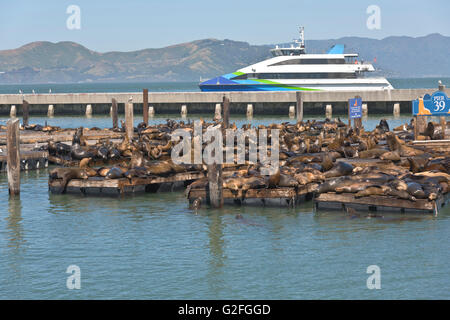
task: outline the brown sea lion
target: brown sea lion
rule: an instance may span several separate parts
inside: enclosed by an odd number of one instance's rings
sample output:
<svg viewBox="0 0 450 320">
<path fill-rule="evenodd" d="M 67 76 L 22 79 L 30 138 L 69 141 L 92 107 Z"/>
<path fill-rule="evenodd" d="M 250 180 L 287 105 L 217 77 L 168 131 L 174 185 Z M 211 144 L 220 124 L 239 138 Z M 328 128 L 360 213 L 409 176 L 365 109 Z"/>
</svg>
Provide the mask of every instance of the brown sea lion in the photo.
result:
<svg viewBox="0 0 450 320">
<path fill-rule="evenodd" d="M 384 153 L 380 156 L 381 161 L 382 160 L 399 161 L 401 160 L 400 153 L 399 155 L 398 151 L 389 151 Z"/>
<path fill-rule="evenodd" d="M 388 152 L 388 150 L 379 148 L 375 148 L 359 152 L 359 158 L 366 159 L 379 158 L 379 157 L 387 152 Z"/>
<path fill-rule="evenodd" d="M 106 177 L 107 173 L 109 172 L 110 168 L 102 167 L 97 170 L 97 174 L 102 177 Z"/>
<path fill-rule="evenodd" d="M 269 188 L 274 188 L 279 184 L 280 180 L 280 173 L 281 175 L 279 168 L 276 173 L 272 175 L 270 175 L 267 179 L 267 184 Z"/>
<path fill-rule="evenodd" d="M 157 161 L 159 162 L 154 162 L 147 165 L 146 166 L 147 170 L 147 174 L 156 175 L 166 175 L 172 172 L 173 172 L 172 167 L 172 165 L 167 161 Z"/>
<path fill-rule="evenodd" d="M 324 174 L 325 178 L 344 176 L 351 174 L 354 168 L 354 166 L 348 163 L 343 161 L 338 161 L 333 167 L 333 168 L 328 171 L 327 170 Z"/>
<path fill-rule="evenodd" d="M 373 195 L 382 195 L 386 194 L 387 188 L 384 186 L 379 187 L 377 186 L 372 186 L 374 187 L 369 187 L 363 190 L 358 192 L 355 194 L 355 198 L 358 198 Z"/>
<path fill-rule="evenodd" d="M 117 179 L 122 178 L 124 173 L 123 172 L 119 167 L 112 167 L 107 173 L 105 178 L 108 179 Z"/>
<path fill-rule="evenodd" d="M 333 158 L 327 153 L 323 156 L 322 160 L 321 165 L 323 169 L 323 171 L 327 171 L 331 169 L 333 166 Z"/>
<path fill-rule="evenodd" d="M 50 173 L 50 178 L 53 179 L 62 179 L 60 186 L 62 187 L 62 193 L 66 192 L 67 184 L 73 179 L 88 179 L 88 175 L 86 173 L 84 169 L 76 168 L 54 168 Z"/>
<path fill-rule="evenodd" d="M 416 198 L 422 199 L 426 198 L 426 195 L 420 184 L 416 182 L 408 182 L 407 184 L 408 188 L 407 189 L 408 193 L 415 197 Z"/>
</svg>

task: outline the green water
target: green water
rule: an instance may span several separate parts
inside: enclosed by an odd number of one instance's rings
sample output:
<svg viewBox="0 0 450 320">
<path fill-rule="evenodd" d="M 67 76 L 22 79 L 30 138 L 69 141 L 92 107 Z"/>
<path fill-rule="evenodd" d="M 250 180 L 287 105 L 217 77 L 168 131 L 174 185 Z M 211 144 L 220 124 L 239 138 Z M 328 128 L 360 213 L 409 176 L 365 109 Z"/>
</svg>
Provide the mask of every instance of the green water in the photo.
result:
<svg viewBox="0 0 450 320">
<path fill-rule="evenodd" d="M 383 218 L 368 218 L 363 214 L 360 218 L 350 219 L 340 211 L 314 213 L 311 201 L 293 208 L 247 207 L 226 206 L 221 210 L 200 209 L 197 214 L 190 210 L 182 192 L 147 194 L 117 198 L 64 195 L 53 195 L 48 192 L 48 170 L 23 172 L 21 178 L 21 196 L 19 200 L 8 200 L 7 178 L 3 173 L 0 178 L 0 299 L 21 299 L 283 299 L 413 299 L 450 298 L 450 257 L 449 250 L 450 210 L 448 206 L 436 216 L 385 214 Z M 111 126 L 109 117 L 63 117 L 51 119 L 52 124 L 68 127 L 85 126 Z M 369 265 L 378 265 L 381 270 L 381 290 L 369 290 L 365 284 L 369 275 L 365 272 Z M 81 270 L 81 290 L 69 290 L 66 285 L 68 265 L 77 265 Z M 253 118 L 253 124 L 288 121 L 282 117 Z M 409 117 L 387 118 L 391 127 L 408 121 Z M 368 129 L 376 124 L 380 118 L 371 117 L 363 123 Z M 31 117 L 30 123 L 42 122 L 45 118 Z M 162 116 L 152 120 L 156 122 L 165 121 Z M 245 219 L 234 218 L 239 212 Z M 240 118 L 234 118 L 242 123 L 248 120 Z"/>
</svg>

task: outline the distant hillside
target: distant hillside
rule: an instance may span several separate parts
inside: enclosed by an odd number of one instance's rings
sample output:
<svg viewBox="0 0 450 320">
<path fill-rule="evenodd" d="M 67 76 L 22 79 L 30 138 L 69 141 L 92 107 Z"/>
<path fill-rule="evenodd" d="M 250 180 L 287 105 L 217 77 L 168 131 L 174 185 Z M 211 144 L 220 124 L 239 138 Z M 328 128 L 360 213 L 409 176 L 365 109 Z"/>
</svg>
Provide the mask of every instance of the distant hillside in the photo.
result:
<svg viewBox="0 0 450 320">
<path fill-rule="evenodd" d="M 158 49 L 147 49 L 129 52 L 113 52 L 101 53 L 90 50 L 74 42 L 34 42 L 16 49 L 0 51 L 0 73 L 0 83 L 41 83 L 56 82 L 60 83 L 81 82 L 107 82 L 118 81 L 122 82 L 151 81 L 196 81 L 235 71 L 240 68 L 270 57 L 269 49 L 275 45 L 251 45 L 245 42 L 227 40 L 205 39 Z M 380 40 L 352 37 L 330 40 L 311 40 L 306 42 L 307 52 L 312 53 L 323 53 L 334 44 L 339 43 L 345 44 L 347 52 L 355 52 L 360 54 L 361 60 L 372 61 L 376 56 L 378 74 L 394 77 L 450 76 L 450 63 L 448 56 L 450 49 L 450 38 L 436 33 L 423 37 L 390 37 Z"/>
</svg>

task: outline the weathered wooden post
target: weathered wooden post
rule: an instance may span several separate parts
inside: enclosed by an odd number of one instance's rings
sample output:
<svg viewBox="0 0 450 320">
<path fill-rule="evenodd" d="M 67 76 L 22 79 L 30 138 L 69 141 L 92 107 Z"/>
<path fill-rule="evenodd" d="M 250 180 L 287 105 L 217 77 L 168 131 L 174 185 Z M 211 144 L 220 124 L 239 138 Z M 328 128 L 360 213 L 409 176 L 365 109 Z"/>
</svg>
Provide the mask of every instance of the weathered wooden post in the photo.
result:
<svg viewBox="0 0 450 320">
<path fill-rule="evenodd" d="M 20 195 L 20 143 L 19 122 L 19 118 L 8 120 L 7 125 L 7 172 L 9 191 L 10 196 Z"/>
<path fill-rule="evenodd" d="M 221 105 L 220 103 L 215 105 L 215 112 L 214 119 L 219 120 L 223 119 L 222 118 L 221 112 L 222 110 Z"/>
<path fill-rule="evenodd" d="M 118 127 L 118 108 L 116 99 L 112 98 L 111 114 L 112 118 L 113 129 L 117 129 Z"/>
<path fill-rule="evenodd" d="M 325 114 L 326 118 L 331 119 L 332 117 L 332 106 L 331 104 L 327 104 L 326 106 L 326 110 Z"/>
<path fill-rule="evenodd" d="M 143 89 L 143 122 L 148 126 L 149 113 L 147 112 L 149 111 L 148 104 L 148 89 Z"/>
<path fill-rule="evenodd" d="M 289 118 L 293 119 L 294 117 L 295 119 L 295 106 L 289 106 Z"/>
<path fill-rule="evenodd" d="M 252 118 L 253 116 L 253 104 L 247 104 L 247 110 L 246 115 L 248 118 Z"/>
<path fill-rule="evenodd" d="M 187 105 L 182 105 L 181 108 L 181 116 L 182 118 L 186 118 L 188 112 L 187 109 Z"/>
<path fill-rule="evenodd" d="M 92 105 L 90 104 L 89 103 L 86 107 L 86 112 L 85 110 L 86 117 L 90 118 L 91 117 L 93 112 L 92 109 Z"/>
<path fill-rule="evenodd" d="M 228 97 L 227 96 L 223 96 L 223 128 L 226 129 L 229 127 L 229 123 L 230 107 L 230 101 Z"/>
<path fill-rule="evenodd" d="M 400 115 L 400 103 L 394 103 L 393 110 L 393 114 L 395 117 L 399 117 Z"/>
<path fill-rule="evenodd" d="M 206 166 L 208 170 L 207 174 L 209 191 L 209 198 L 210 206 L 214 208 L 219 208 L 223 206 L 223 188 L 222 169 L 222 165 L 214 163 Z"/>
<path fill-rule="evenodd" d="M 446 116 L 441 116 L 440 118 L 440 122 L 442 131 L 443 138 L 445 141 L 446 137 Z M 444 91 L 446 86 L 441 83 L 439 83 L 438 90 L 440 91 Z"/>
<path fill-rule="evenodd" d="M 132 99 L 130 99 L 129 98 L 128 103 L 125 104 L 125 120 L 126 134 L 130 142 L 132 140 L 134 132 L 133 106 Z"/>
<path fill-rule="evenodd" d="M 153 106 L 149 106 L 148 111 L 149 117 L 154 117 L 155 113 L 154 107 Z"/>
<path fill-rule="evenodd" d="M 301 91 L 297 91 L 296 94 L 296 105 L 297 123 L 298 123 L 302 122 L 303 118 L 303 94 Z"/>
<path fill-rule="evenodd" d="M 367 117 L 368 115 L 368 105 L 367 103 L 363 103 L 362 106 L 362 113 L 363 117 Z"/>
<path fill-rule="evenodd" d="M 22 106 L 23 122 L 22 124 L 23 126 L 27 126 L 29 123 L 29 103 L 25 100 L 23 100 Z"/>
</svg>

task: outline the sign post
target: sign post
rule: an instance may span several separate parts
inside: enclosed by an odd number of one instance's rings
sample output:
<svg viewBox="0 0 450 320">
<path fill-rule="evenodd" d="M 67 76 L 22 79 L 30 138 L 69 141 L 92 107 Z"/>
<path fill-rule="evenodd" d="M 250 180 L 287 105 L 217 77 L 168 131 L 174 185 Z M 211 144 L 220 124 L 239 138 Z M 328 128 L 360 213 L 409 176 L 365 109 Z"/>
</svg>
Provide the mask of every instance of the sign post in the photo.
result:
<svg viewBox="0 0 450 320">
<path fill-rule="evenodd" d="M 355 96 L 355 98 L 349 99 L 348 113 L 349 121 L 349 126 L 351 126 L 351 119 L 354 119 L 354 124 L 355 128 L 361 128 L 362 126 L 362 98 L 359 96 Z"/>
<path fill-rule="evenodd" d="M 412 102 L 412 111 L 414 118 L 414 122 L 415 126 L 414 131 L 414 139 L 416 140 L 420 131 L 418 127 L 418 117 L 431 116 L 450 116 L 450 100 L 444 92 L 438 90 L 431 95 L 427 94 L 422 98 L 417 99 Z M 442 129 L 444 138 L 445 140 L 445 136 L 446 122 Z"/>
</svg>

